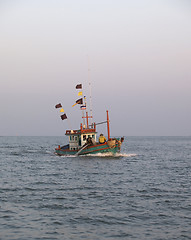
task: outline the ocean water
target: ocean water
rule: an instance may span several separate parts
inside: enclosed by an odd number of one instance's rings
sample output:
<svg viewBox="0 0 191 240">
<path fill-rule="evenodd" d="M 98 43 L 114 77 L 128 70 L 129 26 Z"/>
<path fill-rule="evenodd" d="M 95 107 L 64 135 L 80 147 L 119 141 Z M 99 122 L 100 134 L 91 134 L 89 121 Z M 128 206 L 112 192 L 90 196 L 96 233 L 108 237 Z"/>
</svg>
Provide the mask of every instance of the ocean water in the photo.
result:
<svg viewBox="0 0 191 240">
<path fill-rule="evenodd" d="M 167 239 L 172 240 L 191 239 L 191 137 L 125 137 L 121 153 L 114 157 L 106 155 L 61 157 L 54 154 L 54 149 L 59 144 L 66 143 L 66 137 L 0 137 L 0 240 L 59 239 L 85 239 L 92 240 L 143 239 L 162 240 Z"/>
</svg>

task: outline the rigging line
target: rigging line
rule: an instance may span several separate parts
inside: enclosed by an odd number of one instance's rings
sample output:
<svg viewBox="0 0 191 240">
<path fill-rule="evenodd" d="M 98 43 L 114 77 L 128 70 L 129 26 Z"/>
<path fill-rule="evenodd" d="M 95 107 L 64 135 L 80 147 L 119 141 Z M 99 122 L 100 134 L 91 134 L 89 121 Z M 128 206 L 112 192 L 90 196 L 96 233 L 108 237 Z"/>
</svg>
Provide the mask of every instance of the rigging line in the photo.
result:
<svg viewBox="0 0 191 240">
<path fill-rule="evenodd" d="M 94 125 L 98 125 L 103 124 L 108 122 L 106 121 L 102 121 L 104 122 L 97 123 Z"/>
<path fill-rule="evenodd" d="M 88 55 L 87 54 L 88 60 L 88 82 L 89 88 L 90 102 L 90 112 L 91 120 L 90 121 L 92 125 L 92 91 L 91 84 L 90 69 L 90 60 Z"/>
<path fill-rule="evenodd" d="M 85 114 L 84 116 L 85 111 L 84 110 L 80 108 L 80 109 L 82 112 L 83 126 L 84 128 L 85 124 L 85 120 L 84 118 Z M 82 94 L 83 102 L 84 103 L 84 98 L 83 89 L 81 89 Z M 86 101 L 85 103 L 86 106 Z M 84 105 L 84 104 L 83 104 L 83 105 Z"/>
<path fill-rule="evenodd" d="M 83 127 L 87 128 L 86 127 L 85 117 L 85 113 L 87 106 L 86 98 L 83 94 L 83 99 L 85 106 L 84 104 L 85 108 L 85 109 L 82 110 L 83 114 L 82 113 L 83 117 L 82 115 L 83 121 Z M 88 126 L 87 125 L 87 127 L 88 127 Z"/>
<path fill-rule="evenodd" d="M 72 130 L 72 127 L 71 122 L 68 118 L 67 116 L 67 120 L 69 128 L 70 129 Z"/>
</svg>

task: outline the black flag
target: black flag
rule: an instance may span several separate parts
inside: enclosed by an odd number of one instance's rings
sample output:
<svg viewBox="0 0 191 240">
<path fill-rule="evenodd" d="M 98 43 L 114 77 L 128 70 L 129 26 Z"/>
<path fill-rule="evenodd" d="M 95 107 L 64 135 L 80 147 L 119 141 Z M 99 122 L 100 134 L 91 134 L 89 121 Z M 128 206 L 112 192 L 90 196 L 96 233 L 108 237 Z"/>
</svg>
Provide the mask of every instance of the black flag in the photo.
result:
<svg viewBox="0 0 191 240">
<path fill-rule="evenodd" d="M 77 100 L 76 103 L 77 104 L 83 104 L 83 98 L 81 98 Z"/>
<path fill-rule="evenodd" d="M 60 103 L 56 105 L 55 108 L 61 108 L 62 107 L 61 103 Z"/>
<path fill-rule="evenodd" d="M 76 89 L 82 89 L 82 84 L 78 84 L 77 86 L 76 84 Z"/>
<path fill-rule="evenodd" d="M 62 120 L 67 119 L 67 118 L 66 114 L 64 114 L 60 116 Z"/>
</svg>

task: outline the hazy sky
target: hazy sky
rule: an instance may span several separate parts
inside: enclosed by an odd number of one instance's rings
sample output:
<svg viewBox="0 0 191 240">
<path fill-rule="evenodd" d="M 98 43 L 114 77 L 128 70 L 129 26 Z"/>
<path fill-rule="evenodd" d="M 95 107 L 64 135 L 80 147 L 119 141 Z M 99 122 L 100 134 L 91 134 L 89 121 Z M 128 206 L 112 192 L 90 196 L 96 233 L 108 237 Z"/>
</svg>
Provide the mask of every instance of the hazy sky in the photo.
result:
<svg viewBox="0 0 191 240">
<path fill-rule="evenodd" d="M 185 0 L 34 0 L 0 0 L 0 135 L 64 135 L 65 131 L 71 125 L 73 129 L 78 129 L 81 118 L 80 106 L 71 107 L 78 98 L 76 84 L 81 83 L 85 86 L 84 91 L 88 97 L 88 56 L 90 64 L 90 76 L 92 87 L 93 113 L 95 122 L 105 121 L 106 117 L 105 110 L 109 109 L 111 124 L 111 135 L 123 135 L 127 136 L 140 135 L 191 135 L 191 0 Z M 69 119 L 61 121 L 59 112 L 53 107 L 61 102 Z M 98 131 L 104 131 L 101 127 Z"/>
</svg>

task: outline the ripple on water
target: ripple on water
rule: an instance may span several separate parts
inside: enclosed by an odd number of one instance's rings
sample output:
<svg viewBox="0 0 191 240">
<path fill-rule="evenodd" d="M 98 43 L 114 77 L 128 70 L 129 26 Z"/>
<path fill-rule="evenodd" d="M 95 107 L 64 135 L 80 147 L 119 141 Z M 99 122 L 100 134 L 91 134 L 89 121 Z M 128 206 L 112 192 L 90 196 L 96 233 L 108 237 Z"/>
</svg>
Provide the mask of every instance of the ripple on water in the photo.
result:
<svg viewBox="0 0 191 240">
<path fill-rule="evenodd" d="M 145 137 L 135 137 L 129 138 L 128 143 L 124 142 L 122 146 L 122 153 L 114 155 L 100 154 L 81 156 L 58 156 L 54 154 L 54 148 L 64 139 L 56 137 L 44 138 L 23 137 L 25 138 L 0 138 L 2 154 L 0 158 L 1 169 L 0 196 L 1 205 L 0 210 L 0 236 L 3 240 L 48 239 L 112 239 L 146 239 L 150 240 L 165 239 L 190 239 L 191 233 L 190 223 L 191 219 L 190 215 L 191 207 L 190 200 L 191 178 L 190 171 L 191 167 L 189 146 L 191 142 L 191 138 Z"/>
</svg>

